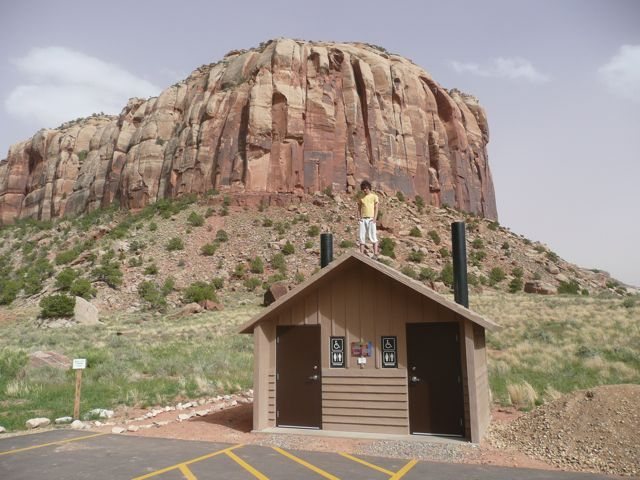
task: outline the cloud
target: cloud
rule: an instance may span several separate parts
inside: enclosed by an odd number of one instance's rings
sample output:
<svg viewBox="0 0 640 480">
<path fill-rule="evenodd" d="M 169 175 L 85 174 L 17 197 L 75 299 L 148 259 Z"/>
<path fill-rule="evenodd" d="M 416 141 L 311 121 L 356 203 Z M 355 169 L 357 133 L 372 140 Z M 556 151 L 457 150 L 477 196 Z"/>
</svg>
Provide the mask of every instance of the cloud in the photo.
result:
<svg viewBox="0 0 640 480">
<path fill-rule="evenodd" d="M 24 76 L 24 82 L 13 89 L 4 102 L 6 111 L 12 115 L 28 121 L 37 121 L 40 126 L 55 126 L 60 123 L 97 112 L 118 114 L 131 96 L 146 97 L 158 94 L 161 89 L 153 84 L 130 73 L 119 66 L 79 52 L 62 47 L 32 48 L 24 57 L 12 60 L 19 73 Z"/>
<path fill-rule="evenodd" d="M 640 45 L 622 45 L 617 54 L 612 57 L 607 63 L 598 69 L 598 76 L 612 93 L 635 102 L 640 102 Z"/>
<path fill-rule="evenodd" d="M 466 63 L 455 61 L 449 61 L 450 65 L 457 73 L 469 73 L 477 76 L 495 78 L 502 78 L 512 80 L 525 80 L 534 83 L 544 83 L 550 81 L 550 77 L 540 72 L 533 66 L 531 62 L 523 58 L 518 57 L 508 58 L 499 57 L 492 60 L 483 66 L 476 63 Z"/>
</svg>

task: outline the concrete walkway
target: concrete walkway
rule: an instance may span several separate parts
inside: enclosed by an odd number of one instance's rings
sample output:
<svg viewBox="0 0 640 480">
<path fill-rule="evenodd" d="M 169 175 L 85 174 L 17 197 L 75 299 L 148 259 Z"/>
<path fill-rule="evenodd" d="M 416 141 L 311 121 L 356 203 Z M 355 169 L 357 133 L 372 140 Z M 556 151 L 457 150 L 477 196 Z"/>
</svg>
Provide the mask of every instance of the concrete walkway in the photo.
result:
<svg viewBox="0 0 640 480">
<path fill-rule="evenodd" d="M 260 479 L 348 479 L 352 480 L 397 479 L 416 480 L 420 479 L 527 480 L 555 479 L 562 480 L 590 480 L 612 478 L 600 475 L 474 465 L 436 463 L 411 460 L 354 456 L 341 453 L 328 453 L 286 450 L 252 445 L 238 445 L 93 433 L 68 430 L 55 430 L 40 433 L 0 439 L 0 478 L 4 480 L 75 479 L 97 480 L 128 479 L 142 480 L 147 478 L 200 480 L 215 479 L 235 480 Z"/>
</svg>

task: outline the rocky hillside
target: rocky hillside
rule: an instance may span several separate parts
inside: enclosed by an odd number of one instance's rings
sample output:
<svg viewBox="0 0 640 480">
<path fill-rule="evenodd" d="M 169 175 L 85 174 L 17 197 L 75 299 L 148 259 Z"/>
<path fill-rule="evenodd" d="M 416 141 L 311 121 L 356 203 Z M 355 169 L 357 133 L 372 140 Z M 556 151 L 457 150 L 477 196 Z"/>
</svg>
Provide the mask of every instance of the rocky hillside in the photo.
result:
<svg viewBox="0 0 640 480">
<path fill-rule="evenodd" d="M 189 197 L 174 201 L 160 201 L 134 214 L 114 209 L 98 211 L 70 220 L 51 222 L 24 221 L 0 229 L 0 304 L 35 305 L 45 295 L 68 292 L 89 298 L 101 311 L 116 310 L 138 311 L 179 307 L 194 300 L 189 287 L 211 288 L 217 291 L 210 297 L 224 304 L 225 298 L 235 292 L 251 292 L 260 297 L 267 286 L 280 280 L 292 286 L 312 274 L 319 267 L 319 233 L 329 231 L 334 233 L 334 251 L 336 257 L 356 248 L 355 196 L 318 194 L 307 198 L 306 202 L 285 206 L 243 206 L 240 198 L 218 194 L 197 200 Z M 382 261 L 441 292 L 448 293 L 452 280 L 450 249 L 450 223 L 459 220 L 466 220 L 470 286 L 473 291 L 494 290 L 548 294 L 564 293 L 581 295 L 608 293 L 623 296 L 638 292 L 619 283 L 603 272 L 581 268 L 564 261 L 544 245 L 516 234 L 492 221 L 454 210 L 425 206 L 399 196 L 381 196 L 380 230 Z"/>
<path fill-rule="evenodd" d="M 422 197 L 426 204 L 438 207 L 446 205 L 491 219 L 498 218 L 486 147 L 489 137 L 486 114 L 474 97 L 441 87 L 427 72 L 404 58 L 372 45 L 316 42 L 280 39 L 264 43 L 252 50 L 231 52 L 217 63 L 198 68 L 189 77 L 150 99 L 131 99 L 117 118 L 99 115 L 66 123 L 55 130 L 40 130 L 31 139 L 11 146 L 7 158 L 0 162 L 0 225 L 22 218 L 44 220 L 91 211 L 114 203 L 135 210 L 157 201 L 215 189 L 221 192 L 304 195 L 327 190 L 349 194 L 362 179 L 370 179 L 378 191 Z"/>
</svg>

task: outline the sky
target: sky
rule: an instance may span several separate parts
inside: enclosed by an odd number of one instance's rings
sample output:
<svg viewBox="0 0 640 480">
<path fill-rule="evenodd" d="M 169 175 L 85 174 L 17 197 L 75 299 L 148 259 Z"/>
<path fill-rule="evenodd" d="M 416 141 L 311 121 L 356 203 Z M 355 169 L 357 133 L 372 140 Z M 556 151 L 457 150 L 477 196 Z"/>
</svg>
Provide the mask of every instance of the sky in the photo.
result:
<svg viewBox="0 0 640 480">
<path fill-rule="evenodd" d="M 118 114 L 130 96 L 150 97 L 180 80 L 200 65 L 218 61 L 230 50 L 254 47 L 266 40 L 279 37 L 331 41 L 359 41 L 374 44 L 413 60 L 445 88 L 456 88 L 476 96 L 487 112 L 490 127 L 489 162 L 494 180 L 500 224 L 532 240 L 542 242 L 565 259 L 582 267 L 602 269 L 624 282 L 640 287 L 640 18 L 640 0 L 542 0 L 430 1 L 325 0 L 316 2 L 274 0 L 233 2 L 199 1 L 39 1 L 1 2 L 0 7 L 0 159 L 5 158 L 10 145 L 30 137 L 42 127 L 53 128 L 66 121 L 95 112 Z"/>
</svg>

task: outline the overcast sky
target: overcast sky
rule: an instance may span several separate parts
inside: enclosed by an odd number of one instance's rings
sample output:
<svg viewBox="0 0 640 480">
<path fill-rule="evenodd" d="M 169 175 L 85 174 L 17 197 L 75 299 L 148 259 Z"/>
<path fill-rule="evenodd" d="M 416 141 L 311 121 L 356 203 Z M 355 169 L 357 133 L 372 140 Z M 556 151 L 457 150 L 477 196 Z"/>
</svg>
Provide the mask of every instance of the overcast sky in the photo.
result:
<svg viewBox="0 0 640 480">
<path fill-rule="evenodd" d="M 118 114 L 130 96 L 154 96 L 201 65 L 218 61 L 228 50 L 258 46 L 260 42 L 280 36 L 312 40 L 369 42 L 407 57 L 425 69 L 445 88 L 457 88 L 477 96 L 487 112 L 490 126 L 489 160 L 494 178 L 500 224 L 531 239 L 541 241 L 564 258 L 583 267 L 604 269 L 622 281 L 640 286 L 640 14 L 640 1 L 632 0 L 440 1 L 261 1 L 225 2 L 203 1 L 23 1 L 0 3 L 0 158 L 5 158 L 10 144 L 27 138 L 43 127 L 55 127 L 64 121 L 95 112 Z"/>
</svg>

